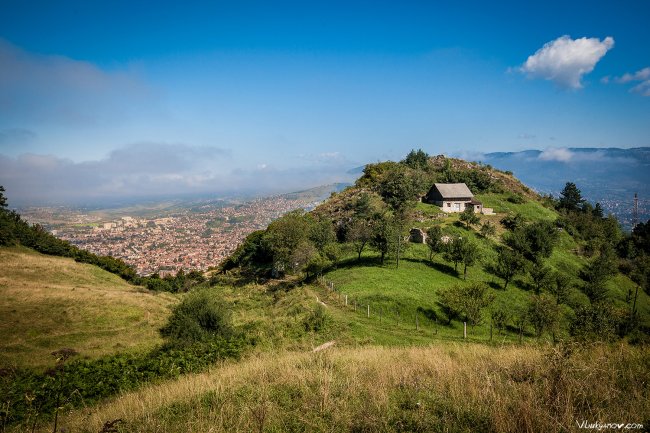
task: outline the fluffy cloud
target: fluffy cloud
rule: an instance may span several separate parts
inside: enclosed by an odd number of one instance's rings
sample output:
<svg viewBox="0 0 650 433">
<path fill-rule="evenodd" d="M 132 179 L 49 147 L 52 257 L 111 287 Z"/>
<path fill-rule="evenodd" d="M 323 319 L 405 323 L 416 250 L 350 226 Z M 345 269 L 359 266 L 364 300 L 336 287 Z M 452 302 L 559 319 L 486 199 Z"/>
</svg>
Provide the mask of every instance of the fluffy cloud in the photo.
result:
<svg viewBox="0 0 650 433">
<path fill-rule="evenodd" d="M 545 161 L 570 162 L 574 155 L 569 149 L 565 148 L 548 148 L 541 153 L 538 157 L 538 159 Z"/>
<path fill-rule="evenodd" d="M 643 96 L 650 96 L 650 67 L 646 67 L 632 74 L 630 73 L 626 73 L 620 77 L 614 79 L 615 82 L 623 84 L 633 82 L 640 82 L 630 89 L 633 92 L 638 93 Z"/>
<path fill-rule="evenodd" d="M 528 57 L 527 61 L 518 69 L 523 73 L 527 74 L 529 78 L 539 78 L 552 81 L 562 88 L 577 89 L 582 88 L 581 80 L 584 75 L 590 73 L 598 62 L 614 45 L 613 37 L 607 37 L 602 41 L 597 38 L 580 38 L 574 40 L 565 35 L 546 44 L 534 54 Z"/>
</svg>

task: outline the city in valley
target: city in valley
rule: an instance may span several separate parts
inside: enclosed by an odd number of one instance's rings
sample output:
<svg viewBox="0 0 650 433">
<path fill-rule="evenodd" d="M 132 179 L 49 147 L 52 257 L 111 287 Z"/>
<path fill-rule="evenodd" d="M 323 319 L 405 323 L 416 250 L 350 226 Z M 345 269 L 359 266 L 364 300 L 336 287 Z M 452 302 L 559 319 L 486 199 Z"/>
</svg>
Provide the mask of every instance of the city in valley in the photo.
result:
<svg viewBox="0 0 650 433">
<path fill-rule="evenodd" d="M 168 206 L 136 207 L 108 210 L 80 211 L 80 209 L 43 207 L 22 209 L 21 213 L 32 223 L 38 223 L 58 237 L 86 250 L 99 255 L 108 255 L 122 259 L 136 270 L 139 275 L 158 273 L 162 276 L 181 270 L 204 270 L 217 265 L 232 252 L 247 235 L 256 230 L 263 229 L 274 219 L 291 210 L 298 209 L 312 209 L 332 191 L 329 186 L 316 189 L 303 192 L 248 200 L 220 200 Z"/>
</svg>

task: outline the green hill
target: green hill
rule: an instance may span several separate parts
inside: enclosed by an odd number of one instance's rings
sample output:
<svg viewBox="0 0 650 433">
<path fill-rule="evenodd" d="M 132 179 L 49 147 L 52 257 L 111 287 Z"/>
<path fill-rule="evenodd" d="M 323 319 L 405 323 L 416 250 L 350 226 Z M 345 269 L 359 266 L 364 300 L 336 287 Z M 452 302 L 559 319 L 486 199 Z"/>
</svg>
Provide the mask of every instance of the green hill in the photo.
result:
<svg viewBox="0 0 650 433">
<path fill-rule="evenodd" d="M 103 372 L 128 371 L 135 383 L 119 383 L 112 391 L 91 393 L 94 402 L 122 391 L 121 395 L 83 410 L 67 407 L 60 424 L 70 431 L 99 431 L 119 424 L 118 431 L 302 431 L 579 431 L 576 420 L 623 420 L 645 424 L 650 417 L 647 386 L 650 322 L 648 224 L 641 224 L 631 235 L 622 232 L 615 219 L 602 215 L 598 205 L 586 203 L 567 185 L 566 194 L 558 198 L 540 196 L 508 174 L 480 164 L 411 152 L 405 161 L 368 164 L 356 184 L 334 195 L 311 212 L 293 211 L 271 223 L 268 228 L 251 234 L 208 280 L 196 277 L 189 294 L 180 295 L 182 305 L 194 305 L 195 311 L 173 312 L 174 334 L 189 341 L 167 341 L 169 351 L 155 352 L 139 361 L 116 359 Z M 36 277 L 25 264 L 34 253 L 14 248 L 4 250 L 17 264 L 10 280 L 24 281 L 43 297 L 48 285 L 62 284 L 57 293 L 64 297 L 93 292 L 77 302 L 88 307 L 77 326 L 88 329 L 103 329 L 100 311 L 84 301 L 91 299 L 132 299 L 131 294 L 171 304 L 172 296 L 153 295 L 115 279 L 111 295 L 89 290 L 99 269 L 63 259 L 75 271 L 47 273 L 44 256 L 34 259 L 44 273 Z M 418 201 L 434 182 L 466 183 L 492 215 L 443 214 L 438 206 Z M 213 350 L 215 324 L 234 331 L 233 350 L 229 356 Z M 238 355 L 243 346 L 243 361 L 228 360 L 206 372 L 148 385 L 151 380 L 172 378 L 187 372 L 203 371 L 216 360 Z M 412 227 L 422 229 L 437 242 L 415 243 L 407 240 Z M 31 414 L 29 406 L 11 419 L 19 429 Z M 126 334 L 125 340 L 156 342 L 155 332 L 144 336 Z M 129 309 L 122 322 L 142 323 L 142 316 Z M 79 379 L 87 365 L 72 363 L 70 376 Z M 44 321 L 43 332 L 57 326 Z M 39 425 L 46 426 L 47 417 L 42 415 Z M 104 280 L 117 277 L 102 272 Z"/>
<path fill-rule="evenodd" d="M 167 320 L 170 308 L 177 300 L 171 295 L 151 292 L 129 284 L 119 277 L 92 265 L 77 263 L 73 259 L 44 255 L 23 247 L 0 247 L 0 336 L 0 365 L 25 367 L 52 366 L 53 359 L 50 353 L 63 347 L 75 348 L 82 356 L 94 358 L 117 352 L 148 350 L 161 342 L 158 330 Z"/>
</svg>

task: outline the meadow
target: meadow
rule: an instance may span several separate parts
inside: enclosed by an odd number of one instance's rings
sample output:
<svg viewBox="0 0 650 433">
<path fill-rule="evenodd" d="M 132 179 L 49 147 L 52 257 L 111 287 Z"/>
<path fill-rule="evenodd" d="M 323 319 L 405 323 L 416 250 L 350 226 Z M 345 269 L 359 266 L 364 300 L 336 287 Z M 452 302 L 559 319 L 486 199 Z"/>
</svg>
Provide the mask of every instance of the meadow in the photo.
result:
<svg viewBox="0 0 650 433">
<path fill-rule="evenodd" d="M 320 352 L 272 352 L 250 357 L 238 363 L 226 362 L 202 374 L 190 375 L 121 395 L 95 407 L 62 413 L 60 425 L 68 431 L 97 433 L 110 422 L 121 432 L 475 432 L 556 432 L 579 431 L 578 422 L 587 421 L 636 423 L 647 425 L 650 420 L 648 349 L 631 347 L 624 344 L 609 346 L 542 345 L 504 346 L 493 347 L 469 343 L 444 343 L 423 347 L 395 348 L 386 347 L 335 348 Z"/>
<path fill-rule="evenodd" d="M 148 350 L 163 342 L 157 330 L 166 322 L 171 306 L 177 302 L 177 297 L 167 293 L 154 293 L 128 283 L 119 277 L 92 265 L 78 263 L 71 259 L 44 255 L 23 247 L 1 247 L 0 252 L 0 334 L 0 366 L 35 367 L 51 366 L 54 360 L 50 353 L 63 347 L 74 348 L 82 357 L 95 358 L 118 352 L 128 352 Z"/>
</svg>

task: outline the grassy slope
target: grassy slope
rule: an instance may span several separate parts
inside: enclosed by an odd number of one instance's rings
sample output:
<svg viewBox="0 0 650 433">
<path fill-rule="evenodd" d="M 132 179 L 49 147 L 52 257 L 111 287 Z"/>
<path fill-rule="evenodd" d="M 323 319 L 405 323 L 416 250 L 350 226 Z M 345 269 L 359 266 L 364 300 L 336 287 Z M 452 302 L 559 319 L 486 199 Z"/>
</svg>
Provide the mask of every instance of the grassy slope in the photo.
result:
<svg viewBox="0 0 650 433">
<path fill-rule="evenodd" d="M 121 419 L 120 431 L 129 432 L 345 432 L 349 431 L 514 432 L 534 431 L 555 432 L 580 431 L 575 421 L 628 422 L 646 423 L 650 415 L 648 349 L 625 346 L 562 350 L 558 348 L 525 346 L 495 347 L 473 344 L 447 343 L 429 347 L 333 349 L 317 353 L 293 352 L 271 353 L 251 357 L 239 363 L 227 363 L 203 374 L 191 375 L 122 395 L 91 410 L 77 410 L 62 415 L 59 425 L 70 431 L 98 432 L 106 421 Z"/>
<path fill-rule="evenodd" d="M 71 259 L 43 255 L 25 248 L 0 248 L 0 354 L 0 365 L 35 366 L 52 365 L 51 352 L 63 347 L 75 348 L 82 356 L 95 357 L 119 351 L 149 348 L 161 341 L 157 329 L 166 321 L 170 306 L 176 299 L 169 294 L 153 294 L 128 284 L 117 276 L 90 265 L 77 263 Z"/>
</svg>

